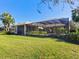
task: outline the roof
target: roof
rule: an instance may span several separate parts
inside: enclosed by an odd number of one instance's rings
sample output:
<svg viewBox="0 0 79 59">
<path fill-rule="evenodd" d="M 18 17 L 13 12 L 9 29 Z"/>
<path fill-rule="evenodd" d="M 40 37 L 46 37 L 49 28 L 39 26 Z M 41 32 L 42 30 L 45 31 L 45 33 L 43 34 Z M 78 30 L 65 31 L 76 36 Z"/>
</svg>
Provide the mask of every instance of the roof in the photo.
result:
<svg viewBox="0 0 79 59">
<path fill-rule="evenodd" d="M 55 26 L 64 26 L 68 24 L 69 22 L 69 18 L 61 18 L 59 19 L 54 19 L 43 21 L 30 23 L 21 23 L 16 25 L 19 26 L 24 25 L 28 25 L 41 26 L 48 26 L 46 27 L 52 26 L 50 27 Z"/>
<path fill-rule="evenodd" d="M 28 25 L 32 23 L 30 22 L 24 22 L 26 23 L 22 23 L 14 24 L 18 26 L 23 25 Z"/>
<path fill-rule="evenodd" d="M 32 23 L 33 24 L 41 24 L 45 25 L 52 24 L 68 24 L 69 20 L 69 18 L 63 18 L 59 19 L 53 19 L 45 21 L 43 21 Z"/>
</svg>

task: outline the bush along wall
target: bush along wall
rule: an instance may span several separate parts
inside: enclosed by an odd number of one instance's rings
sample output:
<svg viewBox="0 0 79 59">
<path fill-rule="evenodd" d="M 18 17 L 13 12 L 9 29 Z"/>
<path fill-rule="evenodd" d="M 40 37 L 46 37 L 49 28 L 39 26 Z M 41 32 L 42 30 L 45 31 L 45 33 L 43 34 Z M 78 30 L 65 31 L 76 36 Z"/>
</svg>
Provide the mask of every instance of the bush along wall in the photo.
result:
<svg viewBox="0 0 79 59">
<path fill-rule="evenodd" d="M 66 34 L 64 38 L 68 41 L 74 43 L 79 44 L 79 34 L 75 33 L 73 33 L 75 34 L 71 33 L 67 35 Z"/>
</svg>

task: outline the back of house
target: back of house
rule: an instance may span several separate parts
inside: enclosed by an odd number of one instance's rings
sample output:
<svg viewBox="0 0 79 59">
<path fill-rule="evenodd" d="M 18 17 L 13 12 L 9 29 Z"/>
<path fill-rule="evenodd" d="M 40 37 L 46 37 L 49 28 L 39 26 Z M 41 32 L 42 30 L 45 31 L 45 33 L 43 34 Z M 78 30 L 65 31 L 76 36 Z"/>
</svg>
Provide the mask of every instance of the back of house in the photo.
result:
<svg viewBox="0 0 79 59">
<path fill-rule="evenodd" d="M 23 35 L 42 35 L 55 34 L 62 34 L 66 32 L 67 31 L 69 31 L 69 18 L 61 18 L 59 19 L 54 19 L 43 21 L 30 23 L 26 24 L 28 23 L 24 24 L 26 23 L 22 24 L 18 24 L 14 26 L 13 27 L 14 31 L 12 31 L 16 34 Z"/>
</svg>

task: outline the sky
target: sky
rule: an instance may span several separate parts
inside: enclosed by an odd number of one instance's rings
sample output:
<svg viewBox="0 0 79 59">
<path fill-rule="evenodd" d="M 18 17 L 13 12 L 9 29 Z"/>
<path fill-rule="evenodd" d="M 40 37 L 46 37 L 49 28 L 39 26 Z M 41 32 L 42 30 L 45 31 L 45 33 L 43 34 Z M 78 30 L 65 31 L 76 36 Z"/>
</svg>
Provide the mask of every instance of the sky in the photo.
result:
<svg viewBox="0 0 79 59">
<path fill-rule="evenodd" d="M 4 12 L 9 12 L 14 18 L 16 23 L 32 22 L 43 21 L 44 20 L 48 20 L 56 18 L 67 18 L 67 17 L 71 19 L 71 9 L 68 5 L 64 5 L 64 9 L 62 5 L 62 4 L 54 6 L 52 6 L 52 10 L 49 10 L 47 6 L 43 4 L 42 5 L 38 7 L 38 5 L 40 1 L 41 0 L 0 0 L 0 14 L 2 14 Z M 42 12 L 41 14 L 37 12 L 37 8 L 38 9 Z"/>
</svg>

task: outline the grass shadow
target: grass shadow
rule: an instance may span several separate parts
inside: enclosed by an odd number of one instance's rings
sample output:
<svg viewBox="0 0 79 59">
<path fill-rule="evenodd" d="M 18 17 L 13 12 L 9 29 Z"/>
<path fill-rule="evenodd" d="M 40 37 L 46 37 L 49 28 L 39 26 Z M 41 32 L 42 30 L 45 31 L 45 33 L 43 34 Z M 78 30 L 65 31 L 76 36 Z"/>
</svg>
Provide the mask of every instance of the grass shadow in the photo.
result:
<svg viewBox="0 0 79 59">
<path fill-rule="evenodd" d="M 56 35 L 48 36 L 36 35 L 26 35 L 32 37 L 45 38 L 50 38 L 54 39 L 55 38 L 57 42 L 65 42 L 73 44 L 79 45 L 79 40 L 78 42 L 72 41 L 68 39 L 57 36 Z"/>
<path fill-rule="evenodd" d="M 57 38 L 56 36 L 57 40 L 55 41 L 60 42 L 65 42 L 73 44 L 79 45 L 79 41 L 74 41 L 64 38 Z"/>
</svg>

